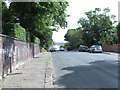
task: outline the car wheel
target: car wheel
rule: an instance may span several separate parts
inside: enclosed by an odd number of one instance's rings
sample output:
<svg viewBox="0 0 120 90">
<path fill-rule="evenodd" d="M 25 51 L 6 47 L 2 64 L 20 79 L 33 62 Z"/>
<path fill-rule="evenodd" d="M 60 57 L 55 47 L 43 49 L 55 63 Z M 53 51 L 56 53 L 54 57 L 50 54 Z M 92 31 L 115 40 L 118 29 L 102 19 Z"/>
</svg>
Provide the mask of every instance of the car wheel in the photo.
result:
<svg viewBox="0 0 120 90">
<path fill-rule="evenodd" d="M 92 53 L 94 53 L 93 49 L 91 52 Z"/>
</svg>

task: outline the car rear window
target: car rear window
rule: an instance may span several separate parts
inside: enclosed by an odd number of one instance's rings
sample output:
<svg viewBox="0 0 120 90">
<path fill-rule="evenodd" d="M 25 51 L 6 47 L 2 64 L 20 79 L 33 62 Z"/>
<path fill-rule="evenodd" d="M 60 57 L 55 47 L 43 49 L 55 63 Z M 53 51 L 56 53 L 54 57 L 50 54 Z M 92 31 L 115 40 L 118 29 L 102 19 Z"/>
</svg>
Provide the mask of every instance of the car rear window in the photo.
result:
<svg viewBox="0 0 120 90">
<path fill-rule="evenodd" d="M 95 45 L 96 48 L 101 48 L 101 46 L 99 45 Z"/>
<path fill-rule="evenodd" d="M 86 46 L 82 47 L 85 48 L 89 48 Z"/>
</svg>

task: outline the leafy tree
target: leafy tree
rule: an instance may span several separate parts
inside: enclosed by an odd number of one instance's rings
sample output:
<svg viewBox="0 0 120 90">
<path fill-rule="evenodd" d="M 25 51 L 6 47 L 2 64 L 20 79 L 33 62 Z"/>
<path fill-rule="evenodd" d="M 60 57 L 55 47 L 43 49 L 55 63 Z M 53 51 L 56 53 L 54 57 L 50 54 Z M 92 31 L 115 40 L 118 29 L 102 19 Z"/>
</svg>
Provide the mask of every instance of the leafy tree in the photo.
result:
<svg viewBox="0 0 120 90">
<path fill-rule="evenodd" d="M 119 24 L 117 26 L 117 30 L 118 42 L 120 45 L 120 21 Z"/>
<path fill-rule="evenodd" d="M 67 42 L 66 44 L 65 42 L 64 48 L 68 50 L 68 51 L 71 50 L 72 50 L 69 42 Z"/>
<path fill-rule="evenodd" d="M 33 42 L 34 40 L 34 36 L 38 37 L 40 39 L 42 47 L 46 42 L 44 41 L 46 41 L 46 37 L 48 36 L 45 35 L 50 35 L 49 37 L 51 37 L 50 31 L 52 34 L 52 30 L 56 30 L 54 29 L 50 29 L 51 26 L 56 27 L 61 27 L 65 28 L 67 26 L 66 17 L 67 15 L 65 13 L 66 7 L 67 9 L 68 3 L 66 2 L 63 3 L 59 2 L 13 2 L 10 4 L 10 8 L 12 12 L 13 11 L 15 16 L 19 19 L 20 25 L 26 29 L 27 35 L 25 36 L 29 36 L 30 34 L 31 39 L 29 40 Z M 49 32 L 50 33 L 45 33 L 48 31 L 46 30 L 51 30 L 47 32 Z M 23 8 L 24 6 L 24 10 Z"/>
<path fill-rule="evenodd" d="M 13 22 L 15 18 L 12 13 L 7 7 L 5 2 L 2 2 L 2 30 L 3 28 L 2 32 L 3 34 L 13 37 L 15 37 L 14 26 Z"/>
<path fill-rule="evenodd" d="M 67 24 L 66 19 L 67 15 L 66 15 L 65 11 L 68 5 L 68 3 L 66 2 L 12 2 L 11 0 L 10 5 L 8 9 L 6 5 L 4 2 L 2 3 L 3 19 L 3 31 L 2 33 L 7 35 L 13 37 L 24 40 L 27 40 L 29 42 L 33 42 L 40 43 L 41 46 L 47 48 L 51 45 L 53 41 L 52 40 L 52 31 L 56 31 L 59 27 L 63 28 L 67 27 Z M 20 25 L 20 26 L 17 24 L 15 23 L 19 23 Z M 24 30 L 22 29 L 25 28 Z M 21 26 L 23 27 L 20 27 Z"/>
<path fill-rule="evenodd" d="M 82 32 L 81 29 L 69 29 L 65 35 L 65 40 L 70 42 L 66 44 L 68 45 L 64 45 L 66 46 L 70 49 L 74 49 L 79 47 L 80 44 L 83 44 L 82 36 Z"/>
<path fill-rule="evenodd" d="M 105 8 L 103 13 L 101 13 L 101 9 L 99 8 L 95 8 L 95 10 L 87 12 L 85 12 L 85 13 L 87 17 L 88 18 L 80 18 L 78 22 L 79 28 L 75 29 L 72 29 L 68 30 L 68 31 L 65 36 L 65 40 L 69 42 L 65 45 L 69 50 L 73 49 L 78 48 L 79 45 L 82 44 L 90 46 L 94 44 L 102 44 L 100 45 L 106 44 L 110 45 L 115 44 L 117 43 L 117 39 L 118 39 L 117 35 L 117 31 L 114 25 L 117 22 L 113 19 L 115 19 L 115 15 L 109 15 L 110 10 L 109 8 Z M 119 29 L 119 24 L 117 28 Z"/>
<path fill-rule="evenodd" d="M 40 44 L 40 39 L 36 37 L 35 38 L 34 42 L 37 44 Z"/>
<path fill-rule="evenodd" d="M 14 24 L 14 34 L 15 32 L 14 38 L 18 38 L 17 39 L 26 41 L 26 30 L 24 28 L 17 24 Z"/>
<path fill-rule="evenodd" d="M 78 21 L 78 23 L 83 30 L 83 35 L 84 43 L 90 46 L 90 45 L 95 44 L 112 44 L 116 43 L 116 41 L 114 42 L 108 42 L 113 40 L 109 38 L 114 37 L 112 38 L 116 39 L 116 35 L 115 34 L 111 34 L 111 32 L 115 32 L 114 33 L 116 32 L 113 26 L 113 24 L 117 21 L 114 21 L 114 17 L 116 16 L 112 15 L 111 16 L 106 14 L 111 10 L 109 8 L 105 8 L 103 11 L 105 12 L 102 14 L 100 13 L 101 9 L 100 8 L 96 8 L 94 11 L 90 11 L 85 13 L 87 15 L 88 19 L 82 18 Z M 109 37 L 110 36 L 112 37 Z"/>
<path fill-rule="evenodd" d="M 17 20 L 13 13 L 12 12 L 7 6 L 5 2 L 2 2 L 2 34 L 8 35 L 8 36 L 22 40 L 26 40 L 26 34 L 25 36 L 26 32 L 25 29 L 20 26 L 21 25 L 16 24 L 16 20 Z"/>
<path fill-rule="evenodd" d="M 62 46 L 61 44 L 60 48 L 64 48 L 63 44 Z"/>
<path fill-rule="evenodd" d="M 40 44 L 43 46 L 44 46 L 44 48 L 48 49 L 49 47 L 49 45 L 50 47 L 53 41 L 52 38 L 52 34 L 53 34 L 51 30 L 46 30 L 44 37 L 45 36 L 44 42 Z"/>
</svg>

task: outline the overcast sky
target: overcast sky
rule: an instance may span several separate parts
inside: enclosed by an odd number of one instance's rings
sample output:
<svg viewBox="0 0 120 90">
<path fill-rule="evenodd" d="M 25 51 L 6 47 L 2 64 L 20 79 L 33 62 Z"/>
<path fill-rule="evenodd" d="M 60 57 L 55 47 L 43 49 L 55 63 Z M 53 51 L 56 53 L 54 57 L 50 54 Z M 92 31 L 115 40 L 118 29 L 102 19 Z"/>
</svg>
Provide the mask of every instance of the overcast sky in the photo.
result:
<svg viewBox="0 0 120 90">
<path fill-rule="evenodd" d="M 64 40 L 64 36 L 68 29 L 74 29 L 78 27 L 77 25 L 77 21 L 82 17 L 86 17 L 85 16 L 84 12 L 91 11 L 89 10 L 94 10 L 96 8 L 101 8 L 103 10 L 105 8 L 109 7 L 111 11 L 110 12 L 111 15 L 116 15 L 116 17 L 117 15 L 116 20 L 118 20 L 118 4 L 119 0 L 67 0 L 69 3 L 69 5 L 67 9 L 66 13 L 70 15 L 71 16 L 67 18 L 68 26 L 66 29 L 61 29 L 57 32 L 53 32 L 53 41 L 56 42 L 65 42 Z"/>
</svg>

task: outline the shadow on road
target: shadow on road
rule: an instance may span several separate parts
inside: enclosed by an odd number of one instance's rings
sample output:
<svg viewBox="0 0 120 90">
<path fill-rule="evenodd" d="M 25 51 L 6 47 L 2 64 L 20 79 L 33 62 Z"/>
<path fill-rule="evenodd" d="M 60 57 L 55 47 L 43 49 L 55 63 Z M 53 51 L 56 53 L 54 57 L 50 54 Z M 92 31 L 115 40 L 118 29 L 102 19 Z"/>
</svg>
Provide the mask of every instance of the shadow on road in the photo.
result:
<svg viewBox="0 0 120 90">
<path fill-rule="evenodd" d="M 36 59 L 41 57 L 34 57 Z"/>
<path fill-rule="evenodd" d="M 101 61 L 90 62 L 89 65 L 82 65 L 70 67 L 62 68 L 63 71 L 64 69 L 67 73 L 59 78 L 55 83 L 56 84 L 62 88 L 100 88 L 96 90 L 105 90 L 102 88 L 118 88 L 118 65 L 115 61 L 115 63 L 111 63 L 106 61 L 101 60 Z M 116 89 L 108 89 L 111 90 L 118 90 Z"/>
<path fill-rule="evenodd" d="M 18 75 L 23 73 L 11 73 L 9 75 L 8 73 L 8 77 L 10 75 Z"/>
</svg>

